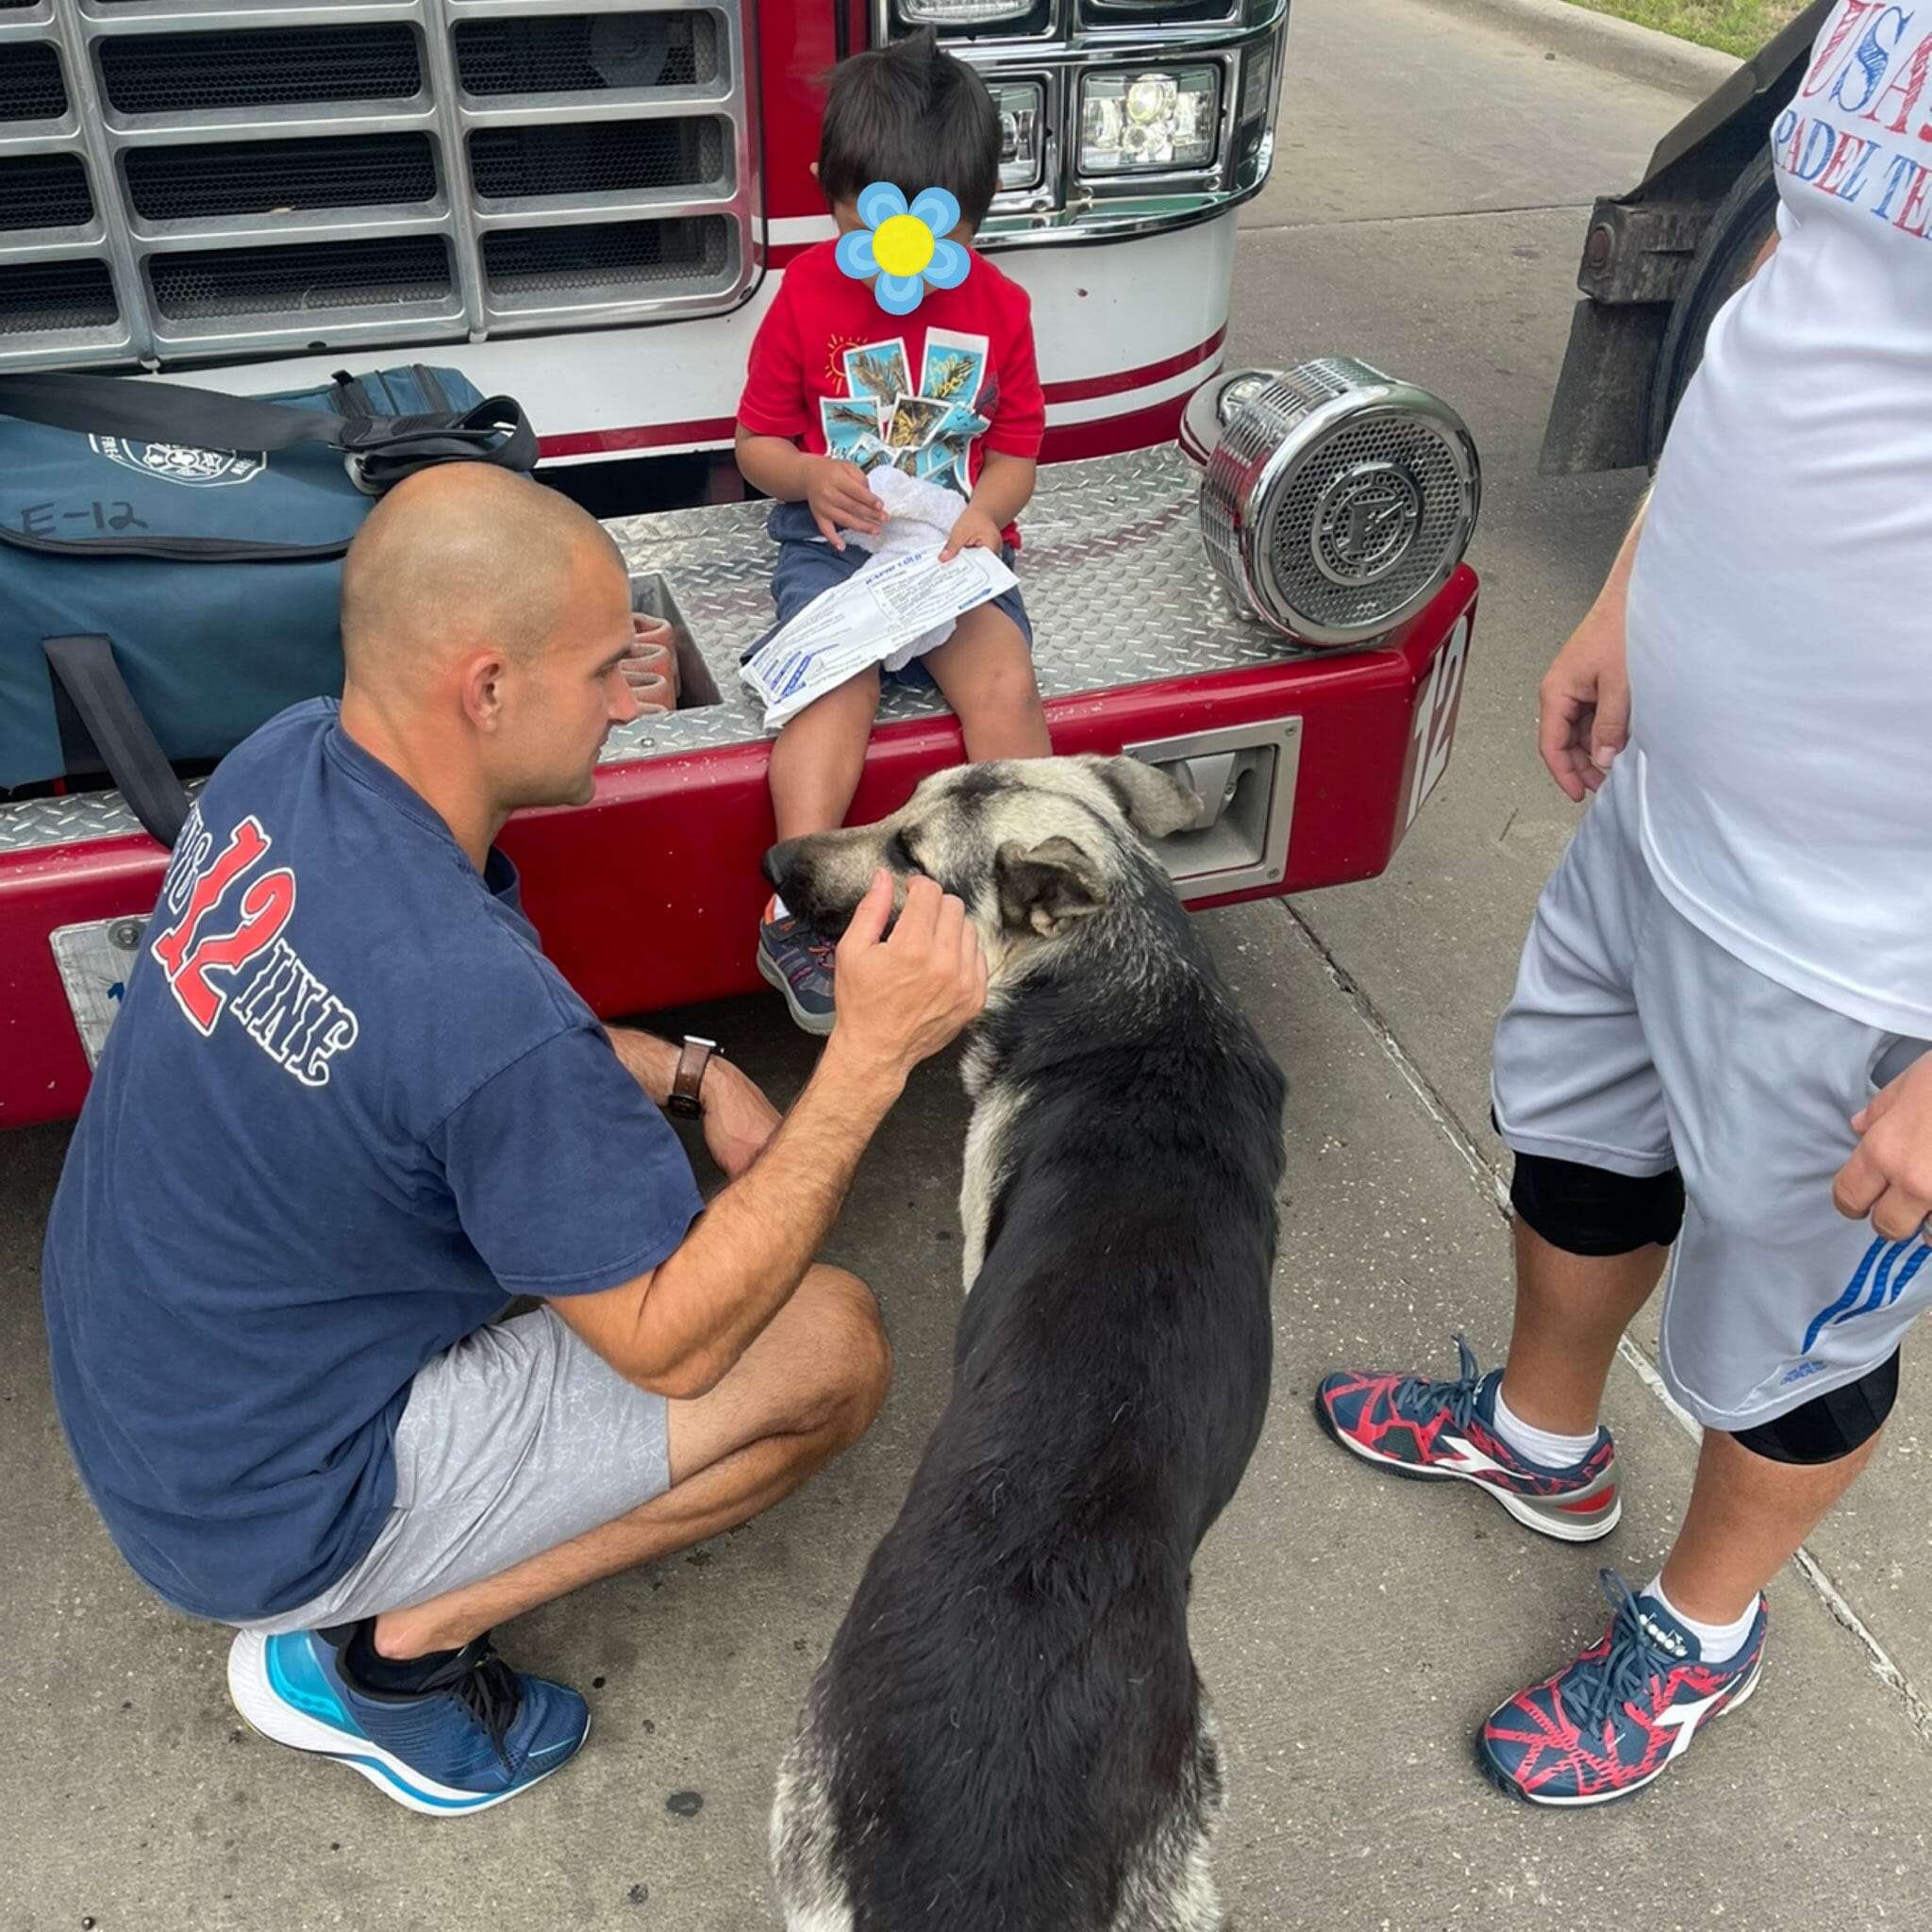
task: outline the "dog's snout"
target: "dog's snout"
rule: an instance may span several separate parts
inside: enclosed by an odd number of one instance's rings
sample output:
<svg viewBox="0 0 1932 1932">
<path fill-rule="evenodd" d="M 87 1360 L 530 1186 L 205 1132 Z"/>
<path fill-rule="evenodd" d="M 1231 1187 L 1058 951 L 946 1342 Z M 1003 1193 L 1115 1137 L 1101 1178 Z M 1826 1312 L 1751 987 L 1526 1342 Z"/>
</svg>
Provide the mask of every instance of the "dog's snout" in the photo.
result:
<svg viewBox="0 0 1932 1932">
<path fill-rule="evenodd" d="M 798 841 L 794 840 L 778 842 L 767 850 L 761 861 L 761 870 L 766 882 L 782 893 Z"/>
</svg>

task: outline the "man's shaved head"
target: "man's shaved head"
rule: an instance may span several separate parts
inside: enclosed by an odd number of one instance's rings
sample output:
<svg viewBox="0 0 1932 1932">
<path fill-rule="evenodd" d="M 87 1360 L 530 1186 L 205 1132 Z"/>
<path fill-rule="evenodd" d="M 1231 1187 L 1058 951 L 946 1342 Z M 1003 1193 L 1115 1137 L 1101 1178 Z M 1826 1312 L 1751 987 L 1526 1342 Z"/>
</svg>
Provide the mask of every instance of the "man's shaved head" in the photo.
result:
<svg viewBox="0 0 1932 1932">
<path fill-rule="evenodd" d="M 556 629 L 581 581 L 579 572 L 603 558 L 621 572 L 622 555 L 594 519 L 563 495 L 509 472 L 475 462 L 456 462 L 421 472 L 389 491 L 373 510 L 347 551 L 342 578 L 341 626 L 348 678 L 367 688 L 408 688 L 458 652 L 484 646 L 519 661 L 530 661 Z"/>
</svg>

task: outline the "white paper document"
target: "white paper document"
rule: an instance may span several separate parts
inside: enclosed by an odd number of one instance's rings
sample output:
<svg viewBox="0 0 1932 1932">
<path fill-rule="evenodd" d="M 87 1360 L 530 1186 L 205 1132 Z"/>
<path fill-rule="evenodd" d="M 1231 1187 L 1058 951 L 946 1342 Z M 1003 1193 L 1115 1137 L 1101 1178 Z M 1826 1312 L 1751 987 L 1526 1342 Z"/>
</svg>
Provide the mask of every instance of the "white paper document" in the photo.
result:
<svg viewBox="0 0 1932 1932">
<path fill-rule="evenodd" d="M 940 564 L 936 548 L 877 561 L 854 577 L 821 593 L 740 668 L 743 679 L 765 705 L 765 728 L 775 730 L 812 701 L 872 665 L 885 662 L 908 644 L 931 632 L 949 633 L 958 617 L 1014 587 L 1018 580 L 994 551 L 967 548 L 948 563 Z"/>
</svg>

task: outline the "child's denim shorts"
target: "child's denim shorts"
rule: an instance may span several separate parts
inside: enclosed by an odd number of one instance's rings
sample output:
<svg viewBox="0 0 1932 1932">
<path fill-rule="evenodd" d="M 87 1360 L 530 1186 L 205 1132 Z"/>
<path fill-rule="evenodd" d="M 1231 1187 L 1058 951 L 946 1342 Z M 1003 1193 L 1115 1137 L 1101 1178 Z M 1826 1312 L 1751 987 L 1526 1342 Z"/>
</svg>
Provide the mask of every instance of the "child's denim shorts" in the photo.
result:
<svg viewBox="0 0 1932 1932">
<path fill-rule="evenodd" d="M 820 534 L 808 504 L 776 502 L 767 519 L 767 534 L 780 546 L 771 586 L 776 616 L 774 624 L 742 654 L 747 658 L 823 591 L 849 579 L 868 560 L 871 554 L 852 542 L 842 552 L 833 548 Z M 990 601 L 1018 626 L 1030 651 L 1033 641 L 1032 627 L 1017 587 Z M 889 676 L 886 680 L 913 688 L 931 689 L 934 681 L 919 658 Z M 1002 559 L 1011 569 L 1016 556 L 1010 545 L 1002 545 Z"/>
</svg>

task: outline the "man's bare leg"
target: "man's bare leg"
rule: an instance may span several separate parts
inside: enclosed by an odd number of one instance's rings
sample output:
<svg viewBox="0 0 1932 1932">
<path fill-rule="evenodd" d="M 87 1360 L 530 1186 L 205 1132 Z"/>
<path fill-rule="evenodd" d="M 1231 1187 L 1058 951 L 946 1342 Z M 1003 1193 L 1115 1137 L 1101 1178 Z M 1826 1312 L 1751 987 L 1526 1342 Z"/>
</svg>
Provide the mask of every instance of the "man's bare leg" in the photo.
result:
<svg viewBox="0 0 1932 1932">
<path fill-rule="evenodd" d="M 741 1524 L 775 1504 L 862 1435 L 882 1404 L 891 1379 L 891 1351 L 871 1293 L 855 1275 L 817 1265 L 733 1370 L 708 1396 L 669 1404 L 670 1490 L 625 1515 L 499 1574 L 377 1619 L 373 1641 L 378 1655 L 397 1660 L 461 1646 L 493 1626 L 594 1581 L 658 1558 Z"/>
<path fill-rule="evenodd" d="M 1580 1257 L 1557 1249 L 1518 1218 L 1514 1224 L 1517 1267 L 1515 1315 L 1502 1387 L 1510 1412 L 1531 1426 L 1564 1435 L 1588 1435 L 1597 1427 L 1600 1402 L 1620 1337 L 1653 1291 L 1668 1259 L 1668 1250 L 1654 1243 L 1616 1257 Z"/>
</svg>

